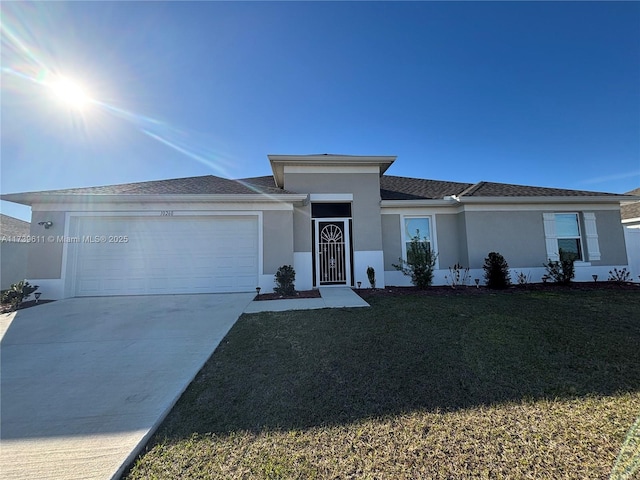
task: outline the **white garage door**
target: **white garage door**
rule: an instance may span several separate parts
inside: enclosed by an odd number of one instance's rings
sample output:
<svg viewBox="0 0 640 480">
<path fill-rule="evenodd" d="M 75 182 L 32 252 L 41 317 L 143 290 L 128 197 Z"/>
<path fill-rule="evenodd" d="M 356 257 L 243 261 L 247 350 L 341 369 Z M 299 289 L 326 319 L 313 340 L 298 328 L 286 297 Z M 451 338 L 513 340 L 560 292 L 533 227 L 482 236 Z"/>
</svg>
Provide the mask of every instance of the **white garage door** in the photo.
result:
<svg viewBox="0 0 640 480">
<path fill-rule="evenodd" d="M 73 245 L 75 261 L 75 296 L 128 295 L 180 293 L 206 293 L 254 291 L 258 280 L 258 222 L 256 216 L 205 216 L 201 217 L 77 217 L 77 228 L 79 243 Z"/>
</svg>

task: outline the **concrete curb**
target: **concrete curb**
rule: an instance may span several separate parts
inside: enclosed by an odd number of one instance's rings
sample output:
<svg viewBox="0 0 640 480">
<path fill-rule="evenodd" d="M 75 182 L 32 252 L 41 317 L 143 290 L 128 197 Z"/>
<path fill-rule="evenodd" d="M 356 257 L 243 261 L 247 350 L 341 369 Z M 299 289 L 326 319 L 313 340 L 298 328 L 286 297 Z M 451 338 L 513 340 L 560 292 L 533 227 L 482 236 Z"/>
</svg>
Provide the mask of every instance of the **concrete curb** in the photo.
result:
<svg viewBox="0 0 640 480">
<path fill-rule="evenodd" d="M 321 298 L 272 300 L 266 301 L 253 301 L 245 308 L 244 313 L 276 312 L 281 311 L 318 309 L 327 308 L 350 308 L 367 307 L 371 306 L 360 297 L 349 287 L 320 287 Z"/>
</svg>

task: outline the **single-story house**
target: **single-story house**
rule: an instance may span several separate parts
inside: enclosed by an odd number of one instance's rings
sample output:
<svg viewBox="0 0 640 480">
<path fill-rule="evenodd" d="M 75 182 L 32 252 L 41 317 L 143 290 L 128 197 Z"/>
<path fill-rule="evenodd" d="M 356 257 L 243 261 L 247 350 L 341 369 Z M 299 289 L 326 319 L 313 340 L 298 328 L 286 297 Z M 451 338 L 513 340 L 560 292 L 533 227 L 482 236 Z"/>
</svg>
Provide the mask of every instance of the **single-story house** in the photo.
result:
<svg viewBox="0 0 640 480">
<path fill-rule="evenodd" d="M 621 216 L 624 229 L 627 251 L 630 273 L 631 271 L 632 280 L 636 282 L 640 281 L 640 198 L 637 198 L 634 202 L 623 202 L 621 206 Z M 626 193 L 628 195 L 640 197 L 640 191 L 640 187 Z"/>
<path fill-rule="evenodd" d="M 25 279 L 26 277 L 27 254 L 29 245 L 28 241 L 30 233 L 30 223 L 17 218 L 2 214 L 0 214 L 0 289 L 4 290 L 9 288 L 13 284 Z"/>
<path fill-rule="evenodd" d="M 82 296 L 253 291 L 257 287 L 271 292 L 278 267 L 292 264 L 296 273 L 296 289 L 303 290 L 327 285 L 368 286 L 367 267 L 374 267 L 378 287 L 410 285 L 410 279 L 394 268 L 416 232 L 438 253 L 434 284 L 446 284 L 450 266 L 457 264 L 470 268 L 471 285 L 475 278 L 482 279 L 484 259 L 491 250 L 503 254 L 514 273 L 521 272 L 538 282 L 545 273 L 544 262 L 557 259 L 560 248 L 577 253 L 576 281 L 592 281 L 592 274 L 606 280 L 609 269 L 628 266 L 619 203 L 638 198 L 616 194 L 484 182 L 464 183 L 385 175 L 397 157 L 389 156 L 318 155 L 268 155 L 273 175 L 232 180 L 212 175 L 117 185 L 1 195 L 2 199 L 32 207 L 31 236 L 40 240 L 32 243 L 27 268 L 27 279 L 39 285 L 46 299 Z"/>
</svg>

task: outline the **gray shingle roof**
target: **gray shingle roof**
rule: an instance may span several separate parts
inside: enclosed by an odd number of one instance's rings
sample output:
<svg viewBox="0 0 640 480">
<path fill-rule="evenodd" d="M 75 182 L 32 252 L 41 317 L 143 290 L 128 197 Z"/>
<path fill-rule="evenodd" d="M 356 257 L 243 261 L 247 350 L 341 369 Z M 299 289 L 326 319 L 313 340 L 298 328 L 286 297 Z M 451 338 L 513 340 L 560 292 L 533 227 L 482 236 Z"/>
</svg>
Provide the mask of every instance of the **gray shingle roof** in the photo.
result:
<svg viewBox="0 0 640 480">
<path fill-rule="evenodd" d="M 13 237 L 28 236 L 30 233 L 30 223 L 4 214 L 0 214 L 0 236 Z"/>
<path fill-rule="evenodd" d="M 219 194 L 240 195 L 260 194 L 273 195 L 304 193 L 287 191 L 276 187 L 274 177 L 270 176 L 253 177 L 233 180 L 210 175 L 202 176 L 102 186 L 33 192 L 26 192 L 31 194 L 54 195 L 193 195 Z M 489 182 L 466 183 L 383 175 L 380 179 L 381 191 L 381 200 L 410 200 L 441 199 L 446 196 L 455 195 L 461 197 L 564 197 L 617 196 L 617 194 L 519 185 Z"/>
<path fill-rule="evenodd" d="M 635 202 L 627 204 L 621 204 L 621 216 L 622 220 L 636 218 L 640 218 L 640 202 Z M 640 188 L 638 188 L 625 193 L 628 195 L 640 196 Z"/>
<path fill-rule="evenodd" d="M 240 180 L 232 180 L 210 175 L 202 176 L 122 184 L 91 187 L 51 190 L 43 192 L 28 192 L 32 193 L 76 195 L 96 195 L 100 194 L 109 195 L 151 195 L 166 195 L 174 194 L 181 195 L 216 194 L 284 194 L 291 193 L 276 187 L 271 176 L 271 185 L 263 181 L 252 183 L 252 179 Z"/>
<path fill-rule="evenodd" d="M 618 194 L 588 191 L 541 187 L 519 185 L 489 182 L 482 181 L 474 185 L 466 191 L 461 193 L 460 196 L 475 197 L 564 197 L 605 196 L 615 196 Z"/>
<path fill-rule="evenodd" d="M 431 199 L 442 199 L 444 196 L 457 195 L 466 189 L 472 186 L 473 184 L 411 178 L 407 177 L 389 176 L 385 175 L 380 178 L 381 186 L 381 196 L 382 200 L 408 200 Z"/>
<path fill-rule="evenodd" d="M 588 191 L 553 188 L 529 186 L 489 182 L 481 182 L 474 184 L 421 179 L 403 177 L 383 176 L 381 180 L 381 196 L 383 200 L 403 200 L 440 199 L 446 196 L 455 195 L 459 197 L 573 197 L 606 196 L 616 196 L 617 194 Z"/>
</svg>

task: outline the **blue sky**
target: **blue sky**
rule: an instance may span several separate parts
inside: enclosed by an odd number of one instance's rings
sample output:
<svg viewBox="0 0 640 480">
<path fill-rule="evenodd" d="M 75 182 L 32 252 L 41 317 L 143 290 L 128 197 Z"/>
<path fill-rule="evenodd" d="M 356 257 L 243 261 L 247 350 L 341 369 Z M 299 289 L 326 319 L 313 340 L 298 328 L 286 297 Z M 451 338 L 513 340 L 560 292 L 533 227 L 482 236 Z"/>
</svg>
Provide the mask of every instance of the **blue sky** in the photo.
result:
<svg viewBox="0 0 640 480">
<path fill-rule="evenodd" d="M 387 174 L 464 182 L 489 181 L 623 193 L 640 185 L 640 2 L 237 2 L 108 2 L 32 3 L 2 2 L 1 193 L 7 193 L 121 183 L 211 174 L 231 178 L 271 174 L 266 154 L 340 153 L 399 156 Z M 81 83 L 95 102 L 80 112 L 57 103 L 45 83 L 59 73 Z M 2 202 L 2 212 L 29 220 L 30 209 Z"/>
</svg>

